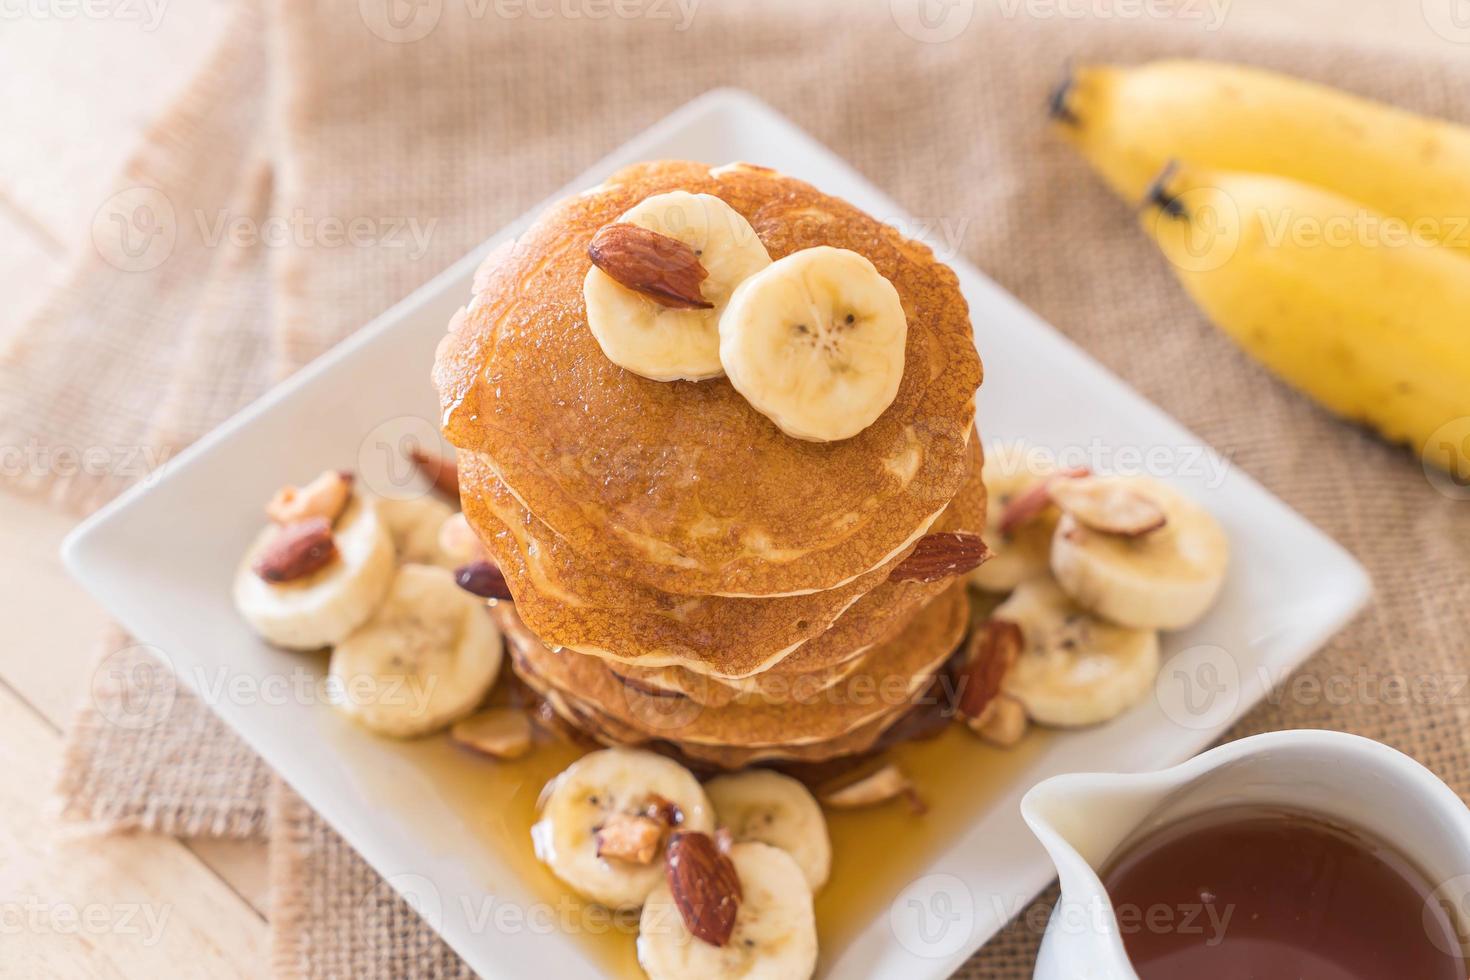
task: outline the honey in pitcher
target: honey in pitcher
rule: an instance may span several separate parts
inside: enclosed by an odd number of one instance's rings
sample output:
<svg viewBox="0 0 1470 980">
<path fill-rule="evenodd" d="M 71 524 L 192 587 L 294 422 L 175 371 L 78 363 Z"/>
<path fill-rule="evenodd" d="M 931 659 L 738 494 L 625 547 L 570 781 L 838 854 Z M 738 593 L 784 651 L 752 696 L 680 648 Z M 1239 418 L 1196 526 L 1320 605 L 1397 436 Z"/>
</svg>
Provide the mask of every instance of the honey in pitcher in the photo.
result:
<svg viewBox="0 0 1470 980">
<path fill-rule="evenodd" d="M 1102 875 L 1128 955 L 1141 980 L 1466 980 L 1468 970 L 1454 913 L 1436 900 L 1434 882 L 1397 850 L 1370 834 L 1303 811 L 1256 807 L 1232 807 L 1185 818 L 1124 846 Z"/>
</svg>

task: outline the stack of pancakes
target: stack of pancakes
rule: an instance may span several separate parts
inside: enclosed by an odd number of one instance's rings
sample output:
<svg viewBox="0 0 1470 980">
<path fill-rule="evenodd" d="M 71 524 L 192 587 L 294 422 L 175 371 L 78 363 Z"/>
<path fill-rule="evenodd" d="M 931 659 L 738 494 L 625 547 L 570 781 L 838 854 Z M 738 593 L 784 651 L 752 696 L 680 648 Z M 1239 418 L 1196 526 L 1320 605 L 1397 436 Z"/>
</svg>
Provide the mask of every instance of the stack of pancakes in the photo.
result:
<svg viewBox="0 0 1470 980">
<path fill-rule="evenodd" d="M 665 162 L 639 165 L 552 209 L 512 246 L 494 253 L 476 277 L 474 300 L 453 321 L 435 367 L 447 438 L 459 448 L 462 509 L 503 573 L 515 601 L 496 606 L 517 673 L 566 719 L 606 744 L 668 743 L 692 761 L 733 768 L 759 760 L 823 760 L 866 752 L 909 712 L 963 638 L 969 617 L 962 583 L 953 576 L 930 581 L 889 577 L 927 533 L 984 530 L 985 502 L 972 401 L 982 373 L 956 278 L 925 248 L 840 200 L 764 168 Z M 793 439 L 749 405 L 726 380 L 655 382 L 627 372 L 606 359 L 586 324 L 581 292 L 591 236 L 641 200 L 673 189 L 719 196 L 749 221 L 773 258 L 822 244 L 865 254 L 898 289 L 908 322 L 904 374 L 896 399 L 875 423 L 852 438 L 826 444 Z"/>
</svg>

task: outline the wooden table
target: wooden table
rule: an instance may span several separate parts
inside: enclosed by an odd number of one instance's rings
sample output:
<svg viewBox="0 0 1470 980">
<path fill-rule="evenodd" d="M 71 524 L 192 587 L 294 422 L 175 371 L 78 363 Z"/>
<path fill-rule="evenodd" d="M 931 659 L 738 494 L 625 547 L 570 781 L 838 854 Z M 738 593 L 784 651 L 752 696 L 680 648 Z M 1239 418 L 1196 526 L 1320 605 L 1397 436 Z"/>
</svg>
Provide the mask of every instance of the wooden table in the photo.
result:
<svg viewBox="0 0 1470 980">
<path fill-rule="evenodd" d="M 162 977 L 183 974 L 212 977 L 266 975 L 267 913 L 266 848 L 259 844 L 128 836 L 89 840 L 56 828 L 48 792 L 59 762 L 63 729 L 88 687 L 93 649 L 105 617 L 64 574 L 57 557 L 59 542 L 75 521 L 38 502 L 0 496 L 0 602 L 9 639 L 0 652 L 0 816 L 0 921 L 22 927 L 0 931 L 0 976 Z M 69 252 L 87 242 L 93 213 L 106 197 L 111 179 L 148 122 L 191 73 L 225 18 L 224 0 L 166 3 L 156 27 L 124 18 L 63 17 L 69 0 L 0 0 L 0 281 L 6 301 L 0 308 L 0 344 L 24 322 L 65 266 Z M 1446 49 L 1421 16 L 1421 0 L 1345 4 L 1337 0 L 1233 0 L 1224 30 L 1268 24 L 1312 33 L 1354 36 Z M 1065 9 L 1107 8 L 1101 0 L 1074 0 Z M 137 2 L 112 4 L 118 11 L 147 9 Z"/>
</svg>

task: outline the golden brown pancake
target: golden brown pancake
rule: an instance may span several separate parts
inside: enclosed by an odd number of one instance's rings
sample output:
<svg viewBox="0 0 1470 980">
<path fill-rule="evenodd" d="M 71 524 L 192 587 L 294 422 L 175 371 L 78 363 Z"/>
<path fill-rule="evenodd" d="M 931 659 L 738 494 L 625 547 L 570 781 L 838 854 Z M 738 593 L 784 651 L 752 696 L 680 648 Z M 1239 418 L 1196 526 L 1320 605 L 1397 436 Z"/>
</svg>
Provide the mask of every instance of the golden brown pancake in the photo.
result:
<svg viewBox="0 0 1470 980">
<path fill-rule="evenodd" d="M 904 625 L 922 603 L 942 589 L 944 584 L 884 584 L 889 567 L 838 589 L 801 596 L 769 598 L 695 597 L 674 595 L 600 572 L 521 507 L 472 453 L 464 455 L 460 465 L 464 513 L 501 568 L 516 599 L 518 615 L 544 643 L 607 658 L 618 673 L 652 684 L 672 684 L 676 690 L 708 691 L 709 681 L 688 677 L 682 685 L 668 667 L 720 679 L 758 678 L 765 672 L 801 674 L 832 670 L 868 646 L 885 640 Z M 980 440 L 973 438 L 967 451 L 968 478 L 935 526 L 935 530 L 983 532 L 985 501 Z"/>
<path fill-rule="evenodd" d="M 477 278 L 477 295 L 441 345 L 434 370 L 448 440 L 464 451 L 483 454 L 522 505 L 598 569 L 674 594 L 776 596 L 837 588 L 894 559 L 931 525 L 962 483 L 981 369 L 958 279 L 928 250 L 845 202 L 764 168 L 661 162 L 626 167 L 602 187 L 557 204 Z M 587 327 L 581 286 L 590 264 L 585 250 L 595 232 L 647 197 L 674 190 L 717 195 L 749 221 L 774 259 L 817 244 L 852 249 L 866 256 L 898 290 L 908 322 L 904 375 L 893 403 L 871 426 L 852 438 L 825 444 L 788 437 L 746 402 L 726 380 L 655 382 L 627 372 L 606 358 Z"/>
<path fill-rule="evenodd" d="M 680 743 L 747 747 L 776 746 L 787 747 L 829 741 L 904 708 L 951 653 L 968 627 L 969 608 L 963 583 L 955 583 L 919 613 L 899 636 L 875 648 L 863 661 L 863 666 L 843 681 L 813 697 L 774 703 L 755 698 L 740 698 L 721 708 L 706 708 L 684 697 L 651 696 L 619 682 L 601 659 L 565 650 L 555 653 L 542 645 L 517 617 L 512 604 L 499 604 L 494 611 L 511 645 L 518 669 L 532 686 L 538 686 L 533 678 L 565 697 L 593 706 L 621 726 L 651 738 L 676 740 Z"/>
</svg>

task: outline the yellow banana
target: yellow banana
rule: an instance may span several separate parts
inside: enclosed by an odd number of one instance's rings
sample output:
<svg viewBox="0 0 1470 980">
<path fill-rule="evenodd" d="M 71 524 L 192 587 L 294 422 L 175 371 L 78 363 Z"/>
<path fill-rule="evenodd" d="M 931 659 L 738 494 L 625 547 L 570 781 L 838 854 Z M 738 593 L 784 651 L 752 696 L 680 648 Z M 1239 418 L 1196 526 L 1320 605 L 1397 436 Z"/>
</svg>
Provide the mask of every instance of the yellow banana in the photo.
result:
<svg viewBox="0 0 1470 980">
<path fill-rule="evenodd" d="M 1455 473 L 1470 473 L 1470 443 L 1461 431 L 1470 424 L 1470 264 L 1451 250 L 1413 240 L 1388 239 L 1377 229 L 1382 217 L 1333 192 L 1277 176 L 1181 167 L 1165 173 L 1147 195 L 1141 222 L 1169 260 L 1171 270 L 1213 323 L 1282 378 L 1342 416 L 1368 424 L 1391 441 L 1408 443 L 1425 458 Z M 1445 433 L 1457 433 L 1458 445 L 1448 443 Z"/>
<path fill-rule="evenodd" d="M 1076 69 L 1053 96 L 1053 113 L 1068 137 L 1119 195 L 1134 203 L 1169 159 L 1217 169 L 1277 174 L 1331 190 L 1411 226 L 1415 234 L 1470 254 L 1470 128 L 1418 115 L 1322 86 L 1255 68 L 1205 61 L 1165 60 L 1133 67 L 1092 66 Z"/>
</svg>

